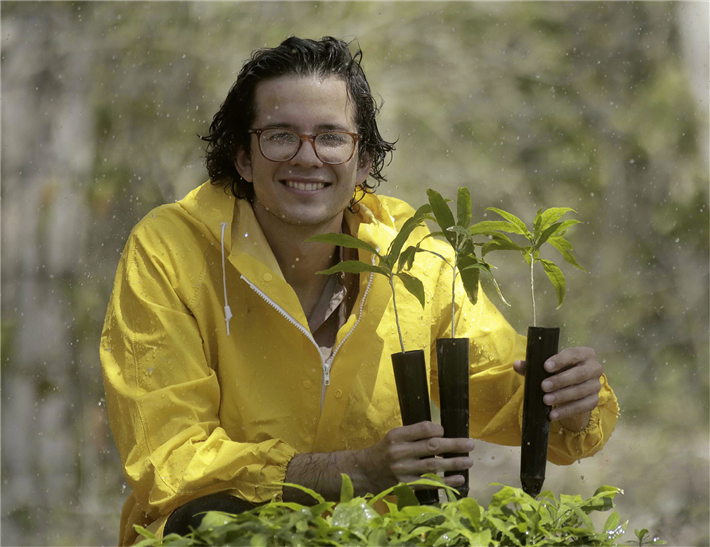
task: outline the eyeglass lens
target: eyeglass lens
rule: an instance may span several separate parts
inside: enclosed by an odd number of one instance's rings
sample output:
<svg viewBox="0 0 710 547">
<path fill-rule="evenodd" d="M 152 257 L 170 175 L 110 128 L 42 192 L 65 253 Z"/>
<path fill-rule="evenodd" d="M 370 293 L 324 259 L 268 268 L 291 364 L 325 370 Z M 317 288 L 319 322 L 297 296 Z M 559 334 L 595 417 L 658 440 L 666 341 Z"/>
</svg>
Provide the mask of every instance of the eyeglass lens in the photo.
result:
<svg viewBox="0 0 710 547">
<path fill-rule="evenodd" d="M 312 142 L 317 157 L 325 163 L 337 164 L 346 162 L 353 155 L 355 141 L 348 133 L 334 132 L 319 133 Z M 260 136 L 260 145 L 262 153 L 266 158 L 275 161 L 287 161 L 294 157 L 298 150 L 301 139 L 299 135 L 291 131 L 280 129 L 269 129 L 263 131 Z"/>
</svg>

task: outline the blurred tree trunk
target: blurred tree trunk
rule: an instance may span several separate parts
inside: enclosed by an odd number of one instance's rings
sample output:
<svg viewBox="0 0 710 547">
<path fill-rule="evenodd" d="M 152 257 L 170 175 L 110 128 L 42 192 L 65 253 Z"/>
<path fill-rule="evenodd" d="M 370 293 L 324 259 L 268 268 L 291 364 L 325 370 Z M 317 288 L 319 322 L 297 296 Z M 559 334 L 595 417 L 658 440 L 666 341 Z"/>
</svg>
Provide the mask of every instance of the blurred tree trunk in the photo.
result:
<svg viewBox="0 0 710 547">
<path fill-rule="evenodd" d="M 24 9 L 15 17 L 3 17 L 2 94 L 3 98 L 2 227 L 2 316 L 3 320 L 2 405 L 3 544 L 51 543 L 51 539 L 39 536 L 46 527 L 38 519 L 50 518 L 53 511 L 71 510 L 81 484 L 82 459 L 87 456 L 83 434 L 81 375 L 77 371 L 77 345 L 72 328 L 76 310 L 72 309 L 69 291 L 81 274 L 75 260 L 83 255 L 89 224 L 84 190 L 90 183 L 94 153 L 93 121 L 89 94 L 93 47 L 92 25 L 73 25 L 77 13 L 70 8 L 45 10 L 39 3 L 32 9 Z M 29 507 L 41 507 L 40 512 L 28 511 Z M 12 10 L 3 5 L 3 16 Z"/>
</svg>

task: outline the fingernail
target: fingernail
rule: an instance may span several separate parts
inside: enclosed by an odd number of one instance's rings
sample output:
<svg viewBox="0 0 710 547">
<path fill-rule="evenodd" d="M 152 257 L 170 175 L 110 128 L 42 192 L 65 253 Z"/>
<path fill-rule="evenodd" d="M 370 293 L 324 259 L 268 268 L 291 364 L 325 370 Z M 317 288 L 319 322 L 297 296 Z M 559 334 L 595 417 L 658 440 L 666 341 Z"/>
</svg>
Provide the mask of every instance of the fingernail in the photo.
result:
<svg viewBox="0 0 710 547">
<path fill-rule="evenodd" d="M 546 395 L 543 398 L 544 403 L 548 405 L 552 405 L 553 404 L 555 400 L 555 396 L 550 394 Z"/>
<path fill-rule="evenodd" d="M 551 372 L 554 368 L 554 361 L 549 360 L 544 363 L 544 368 L 549 372 Z"/>
<path fill-rule="evenodd" d="M 558 417 L 558 413 L 553 411 L 554 412 L 551 412 L 549 416 L 551 421 L 553 421 L 557 419 Z"/>
<path fill-rule="evenodd" d="M 547 380 L 544 380 L 541 385 L 542 389 L 546 391 L 552 389 L 553 385 L 551 381 Z"/>
<path fill-rule="evenodd" d="M 468 445 L 468 450 L 470 451 L 474 449 L 475 445 L 474 441 L 471 439 L 469 439 L 468 442 L 467 447 Z"/>
<path fill-rule="evenodd" d="M 463 463 L 464 463 L 465 466 L 470 467 L 471 467 L 473 463 L 471 458 L 465 458 Z"/>
</svg>

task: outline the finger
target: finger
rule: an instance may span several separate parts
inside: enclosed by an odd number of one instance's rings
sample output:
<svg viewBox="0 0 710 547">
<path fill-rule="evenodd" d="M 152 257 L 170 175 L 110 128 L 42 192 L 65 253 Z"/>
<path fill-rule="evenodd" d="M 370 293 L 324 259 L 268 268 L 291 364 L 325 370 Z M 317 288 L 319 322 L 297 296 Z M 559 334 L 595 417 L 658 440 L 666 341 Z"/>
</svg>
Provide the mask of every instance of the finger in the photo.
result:
<svg viewBox="0 0 710 547">
<path fill-rule="evenodd" d="M 584 347 L 576 347 L 572 348 L 567 348 L 546 360 L 544 366 L 545 370 L 549 372 L 558 372 L 572 365 L 585 362 L 585 361 L 596 360 L 596 354 L 592 348 Z"/>
<path fill-rule="evenodd" d="M 526 367 L 526 361 L 525 361 L 518 360 L 513 363 L 513 368 L 515 372 L 523 376 L 525 375 Z"/>
<path fill-rule="evenodd" d="M 574 402 L 582 399 L 590 395 L 598 394 L 601 389 L 601 382 L 597 379 L 591 379 L 582 383 L 558 390 L 553 393 L 547 393 L 543 398 L 543 402 L 548 405 L 558 404 L 559 405 Z"/>
<path fill-rule="evenodd" d="M 465 483 L 465 479 L 463 475 L 454 475 L 443 478 L 443 482 L 448 486 L 453 487 L 457 487 L 461 486 Z"/>
<path fill-rule="evenodd" d="M 471 468 L 474 465 L 472 459 L 468 457 L 460 457 L 446 458 L 433 457 L 424 459 L 408 460 L 400 462 L 393 467 L 396 471 L 396 476 L 405 478 L 414 477 L 419 478 L 426 473 L 434 473 L 434 474 L 451 471 L 464 471 Z"/>
<path fill-rule="evenodd" d="M 447 477 L 440 477 L 445 485 L 447 486 L 456 488 L 461 486 L 465 483 L 465 479 L 463 475 L 452 475 Z M 427 485 L 412 485 L 412 490 L 435 489 L 437 487 Z M 404 482 L 413 482 L 411 481 L 401 481 Z"/>
<path fill-rule="evenodd" d="M 593 394 L 571 403 L 566 404 L 555 408 L 550 412 L 549 419 L 552 421 L 560 420 L 578 415 L 581 415 L 591 411 L 598 406 L 599 399 L 597 394 Z"/>
<path fill-rule="evenodd" d="M 423 458 L 441 455 L 447 453 L 469 453 L 474 449 L 475 445 L 473 439 L 451 438 L 437 437 L 412 443 L 410 455 L 413 457 Z"/>
<path fill-rule="evenodd" d="M 393 429 L 388 434 L 390 442 L 414 442 L 423 439 L 427 439 L 435 437 L 443 437 L 444 433 L 443 427 L 439 424 L 434 423 L 430 421 L 426 421 Z"/>
<path fill-rule="evenodd" d="M 541 385 L 544 392 L 551 393 L 569 386 L 577 385 L 592 379 L 598 379 L 601 377 L 603 370 L 600 364 L 596 361 L 592 360 L 572 367 L 552 375 L 543 381 Z"/>
</svg>

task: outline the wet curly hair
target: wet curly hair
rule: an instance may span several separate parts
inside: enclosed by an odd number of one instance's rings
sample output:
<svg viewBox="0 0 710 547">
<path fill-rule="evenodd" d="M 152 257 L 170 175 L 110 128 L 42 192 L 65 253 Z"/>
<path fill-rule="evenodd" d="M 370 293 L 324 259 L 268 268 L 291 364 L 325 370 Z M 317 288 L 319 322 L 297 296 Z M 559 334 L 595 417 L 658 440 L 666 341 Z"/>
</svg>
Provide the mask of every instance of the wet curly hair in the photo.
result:
<svg viewBox="0 0 710 547">
<path fill-rule="evenodd" d="M 250 153 L 250 130 L 256 116 L 255 96 L 257 85 L 262 81 L 283 76 L 312 76 L 340 78 L 346 82 L 348 97 L 355 105 L 355 120 L 360 138 L 358 152 L 360 161 L 367 152 L 372 163 L 370 175 L 374 182 L 364 181 L 357 193 L 360 200 L 367 193 L 373 193 L 381 181 L 387 181 L 382 172 L 387 155 L 393 152 L 395 142 L 386 142 L 380 134 L 375 120 L 383 102 L 378 105 L 373 96 L 361 65 L 362 52 L 358 46 L 354 54 L 349 49 L 350 43 L 326 35 L 320 41 L 290 37 L 274 48 L 262 48 L 255 50 L 242 67 L 223 104 L 215 115 L 211 124 L 209 134 L 200 138 L 208 143 L 206 147 L 206 165 L 212 184 L 221 186 L 230 191 L 235 197 L 252 201 L 254 195 L 253 186 L 240 176 L 234 165 L 235 151 L 240 148 Z"/>
</svg>

